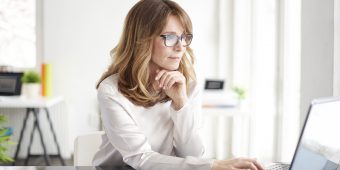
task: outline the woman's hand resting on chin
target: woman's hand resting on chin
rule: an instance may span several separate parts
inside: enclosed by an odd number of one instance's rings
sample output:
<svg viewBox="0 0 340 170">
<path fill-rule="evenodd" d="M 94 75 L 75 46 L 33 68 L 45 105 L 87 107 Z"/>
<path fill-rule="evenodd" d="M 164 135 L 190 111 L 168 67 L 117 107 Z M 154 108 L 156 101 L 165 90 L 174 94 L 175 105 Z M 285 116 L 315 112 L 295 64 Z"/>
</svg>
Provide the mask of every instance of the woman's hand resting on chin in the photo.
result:
<svg viewBox="0 0 340 170">
<path fill-rule="evenodd" d="M 162 89 L 166 94 L 168 96 L 172 99 L 175 109 L 178 110 L 182 108 L 187 101 L 187 98 L 186 79 L 182 73 L 178 71 L 158 70 L 157 69 L 155 78 L 156 82 L 156 86 L 158 86 L 158 89 Z"/>
</svg>

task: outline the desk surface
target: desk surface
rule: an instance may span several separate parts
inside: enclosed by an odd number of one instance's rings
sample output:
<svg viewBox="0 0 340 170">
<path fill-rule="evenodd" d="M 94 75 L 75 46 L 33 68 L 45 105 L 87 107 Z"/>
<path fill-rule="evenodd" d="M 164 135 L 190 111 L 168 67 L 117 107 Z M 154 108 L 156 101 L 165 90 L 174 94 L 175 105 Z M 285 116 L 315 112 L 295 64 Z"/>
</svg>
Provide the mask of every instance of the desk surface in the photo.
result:
<svg viewBox="0 0 340 170">
<path fill-rule="evenodd" d="M 3 108 L 45 108 L 50 107 L 63 101 L 63 98 L 59 96 L 57 97 L 47 97 L 49 98 L 42 97 L 30 99 L 26 98 L 22 96 L 0 96 L 0 107 Z"/>
<path fill-rule="evenodd" d="M 84 166 L 0 166 L 0 170 L 134 170 L 132 167 L 128 166 L 110 167 L 102 167 Z M 280 165 L 285 168 L 288 169 L 290 164 L 288 163 L 281 163 L 283 162 L 270 163 L 268 162 L 263 164 L 265 168 L 265 169 L 269 169 L 275 166 Z"/>
<path fill-rule="evenodd" d="M 129 166 L 113 167 L 102 167 L 84 166 L 77 166 L 79 167 L 71 166 L 0 166 L 0 170 L 134 170 L 133 168 Z"/>
</svg>

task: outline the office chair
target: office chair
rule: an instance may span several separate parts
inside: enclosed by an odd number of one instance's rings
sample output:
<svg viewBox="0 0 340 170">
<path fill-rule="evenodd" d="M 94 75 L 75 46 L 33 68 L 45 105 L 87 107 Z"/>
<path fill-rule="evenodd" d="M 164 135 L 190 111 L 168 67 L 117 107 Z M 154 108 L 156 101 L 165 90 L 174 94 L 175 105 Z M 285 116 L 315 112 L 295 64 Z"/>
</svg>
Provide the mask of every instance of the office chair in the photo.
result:
<svg viewBox="0 0 340 170">
<path fill-rule="evenodd" d="M 97 132 L 92 132 L 88 134 L 81 135 L 76 137 L 74 145 L 74 166 L 92 166 L 92 160 L 95 154 L 99 149 L 99 147 L 102 141 L 102 137 L 101 137 L 104 133 L 104 131 L 95 131 Z"/>
</svg>

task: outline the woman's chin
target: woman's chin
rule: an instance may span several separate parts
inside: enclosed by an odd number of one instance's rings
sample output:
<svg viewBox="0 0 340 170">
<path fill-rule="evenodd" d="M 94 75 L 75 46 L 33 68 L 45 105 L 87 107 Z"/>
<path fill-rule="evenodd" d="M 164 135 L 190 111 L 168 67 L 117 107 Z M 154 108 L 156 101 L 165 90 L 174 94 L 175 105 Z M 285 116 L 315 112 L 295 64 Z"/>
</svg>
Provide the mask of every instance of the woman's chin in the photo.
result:
<svg viewBox="0 0 340 170">
<path fill-rule="evenodd" d="M 165 69 L 170 71 L 174 71 L 178 70 L 179 66 L 179 64 L 171 64 L 173 65 L 169 65 L 162 67 Z"/>
<path fill-rule="evenodd" d="M 166 67 L 164 68 L 165 70 L 174 71 L 178 70 L 179 67 L 178 66 L 176 67 Z"/>
</svg>

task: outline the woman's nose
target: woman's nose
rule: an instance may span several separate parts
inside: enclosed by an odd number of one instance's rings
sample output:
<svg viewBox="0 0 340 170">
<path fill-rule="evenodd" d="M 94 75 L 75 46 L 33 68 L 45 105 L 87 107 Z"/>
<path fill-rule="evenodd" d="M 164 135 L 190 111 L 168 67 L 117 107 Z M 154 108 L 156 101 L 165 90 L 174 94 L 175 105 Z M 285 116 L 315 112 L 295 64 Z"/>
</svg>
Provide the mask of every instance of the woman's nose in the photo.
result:
<svg viewBox="0 0 340 170">
<path fill-rule="evenodd" d="M 179 39 L 177 43 L 174 47 L 176 51 L 181 51 L 185 49 L 187 47 L 184 47 L 184 41 L 183 43 L 184 40 Z"/>
</svg>

